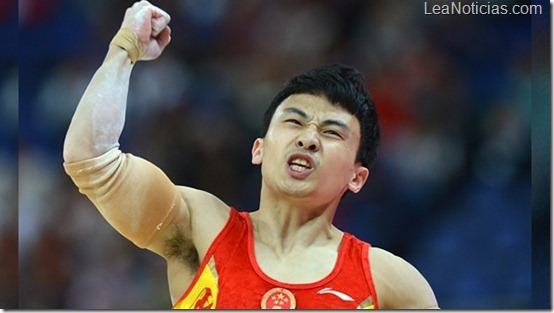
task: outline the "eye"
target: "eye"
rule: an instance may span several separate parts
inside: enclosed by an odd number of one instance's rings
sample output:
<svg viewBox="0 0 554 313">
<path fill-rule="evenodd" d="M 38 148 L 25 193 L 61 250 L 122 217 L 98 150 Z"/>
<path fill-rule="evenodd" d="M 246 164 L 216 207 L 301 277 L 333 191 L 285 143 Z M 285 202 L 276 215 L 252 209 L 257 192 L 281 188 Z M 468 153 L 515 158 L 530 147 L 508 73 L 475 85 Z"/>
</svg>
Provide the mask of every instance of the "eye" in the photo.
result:
<svg viewBox="0 0 554 313">
<path fill-rule="evenodd" d="M 288 119 L 284 121 L 287 123 L 289 123 L 297 125 L 302 125 L 301 122 L 295 119 Z"/>
<path fill-rule="evenodd" d="M 340 138 L 342 138 L 342 137 L 337 131 L 333 130 L 324 130 L 323 133 L 326 134 Z"/>
</svg>

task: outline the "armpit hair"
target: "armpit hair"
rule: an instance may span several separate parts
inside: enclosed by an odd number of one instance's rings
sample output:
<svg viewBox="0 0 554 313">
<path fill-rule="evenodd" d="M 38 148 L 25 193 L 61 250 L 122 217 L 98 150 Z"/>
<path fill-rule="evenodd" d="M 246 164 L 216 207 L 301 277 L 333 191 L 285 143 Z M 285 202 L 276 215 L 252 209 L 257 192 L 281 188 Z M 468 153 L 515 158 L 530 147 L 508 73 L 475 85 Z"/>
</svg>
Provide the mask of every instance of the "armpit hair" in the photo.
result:
<svg viewBox="0 0 554 313">
<path fill-rule="evenodd" d="M 190 229 L 185 229 L 179 225 L 173 224 L 169 235 L 166 240 L 165 245 L 165 251 L 168 258 L 173 259 L 178 259 L 187 266 L 195 269 L 199 267 L 199 257 L 195 247 L 191 239 L 190 233 Z"/>
</svg>

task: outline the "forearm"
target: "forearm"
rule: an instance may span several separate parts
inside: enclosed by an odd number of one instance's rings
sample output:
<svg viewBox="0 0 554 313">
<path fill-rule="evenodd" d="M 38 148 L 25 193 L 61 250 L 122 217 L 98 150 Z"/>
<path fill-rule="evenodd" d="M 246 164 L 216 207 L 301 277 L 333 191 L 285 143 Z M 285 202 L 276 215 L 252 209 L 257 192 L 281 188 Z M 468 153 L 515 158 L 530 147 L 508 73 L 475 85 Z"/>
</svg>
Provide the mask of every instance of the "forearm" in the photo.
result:
<svg viewBox="0 0 554 313">
<path fill-rule="evenodd" d="M 72 119 L 65 139 L 63 155 L 66 162 L 74 162 L 98 156 L 119 145 L 119 138 L 124 126 L 127 97 L 130 78 L 133 65 L 126 51 L 114 45 L 110 45 L 107 55 L 102 64 L 94 75 L 80 101 Z"/>
<path fill-rule="evenodd" d="M 120 30 L 110 44 L 106 58 L 94 75 L 78 105 L 65 138 L 63 155 L 65 162 L 75 162 L 99 156 L 118 145 L 119 138 L 123 129 L 130 76 L 134 63 L 139 60 L 152 60 L 158 58 L 171 39 L 171 30 L 168 25 L 170 17 L 167 13 L 144 0 L 133 4 L 126 12 Z"/>
</svg>

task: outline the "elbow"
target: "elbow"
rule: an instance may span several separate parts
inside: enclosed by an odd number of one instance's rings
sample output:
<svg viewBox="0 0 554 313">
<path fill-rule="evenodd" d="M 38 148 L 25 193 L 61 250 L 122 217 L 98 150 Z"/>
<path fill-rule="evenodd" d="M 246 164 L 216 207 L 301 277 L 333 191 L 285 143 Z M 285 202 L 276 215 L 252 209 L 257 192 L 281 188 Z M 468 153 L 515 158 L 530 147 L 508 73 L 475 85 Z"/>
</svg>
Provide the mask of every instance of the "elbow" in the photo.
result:
<svg viewBox="0 0 554 313">
<path fill-rule="evenodd" d="M 90 158 L 94 156 L 94 152 L 90 149 L 89 149 L 87 144 L 78 140 L 74 140 L 67 136 L 64 142 L 63 149 L 62 155 L 63 153 L 63 159 L 65 163 L 69 163 L 81 161 Z"/>
<path fill-rule="evenodd" d="M 64 162 L 67 163 L 76 162 L 85 159 L 85 152 L 87 145 L 85 141 L 82 136 L 75 132 L 71 124 L 67 132 L 63 144 L 63 149 L 62 153 Z"/>
<path fill-rule="evenodd" d="M 79 153 L 78 150 L 80 148 L 73 144 L 68 143 L 67 139 L 64 143 L 63 148 L 63 159 L 65 163 L 69 163 L 79 161 L 78 158 Z"/>
<path fill-rule="evenodd" d="M 95 147 L 84 143 L 80 143 L 72 141 L 66 139 L 64 143 L 63 150 L 63 159 L 65 163 L 79 162 L 84 160 L 89 159 L 100 156 L 112 149 L 119 147 L 119 144 L 117 143 L 110 145 L 104 145 Z"/>
</svg>

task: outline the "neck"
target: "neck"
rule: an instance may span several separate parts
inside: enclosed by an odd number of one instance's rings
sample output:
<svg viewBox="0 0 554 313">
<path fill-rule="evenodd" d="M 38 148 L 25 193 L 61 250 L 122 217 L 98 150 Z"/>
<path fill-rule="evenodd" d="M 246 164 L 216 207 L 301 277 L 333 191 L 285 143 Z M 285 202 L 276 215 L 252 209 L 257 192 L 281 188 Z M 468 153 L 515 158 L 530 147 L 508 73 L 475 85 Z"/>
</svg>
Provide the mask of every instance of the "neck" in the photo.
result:
<svg viewBox="0 0 554 313">
<path fill-rule="evenodd" d="M 262 187 L 262 190 L 259 210 L 251 214 L 252 221 L 255 233 L 260 240 L 273 247 L 275 251 L 279 251 L 286 254 L 295 248 L 304 248 L 308 246 L 318 245 L 322 246 L 338 240 L 342 237 L 342 232 L 332 225 L 333 218 L 340 199 L 337 199 L 329 203 L 318 203 L 312 199 L 301 199 L 279 195 L 275 195 L 269 192 Z"/>
</svg>

